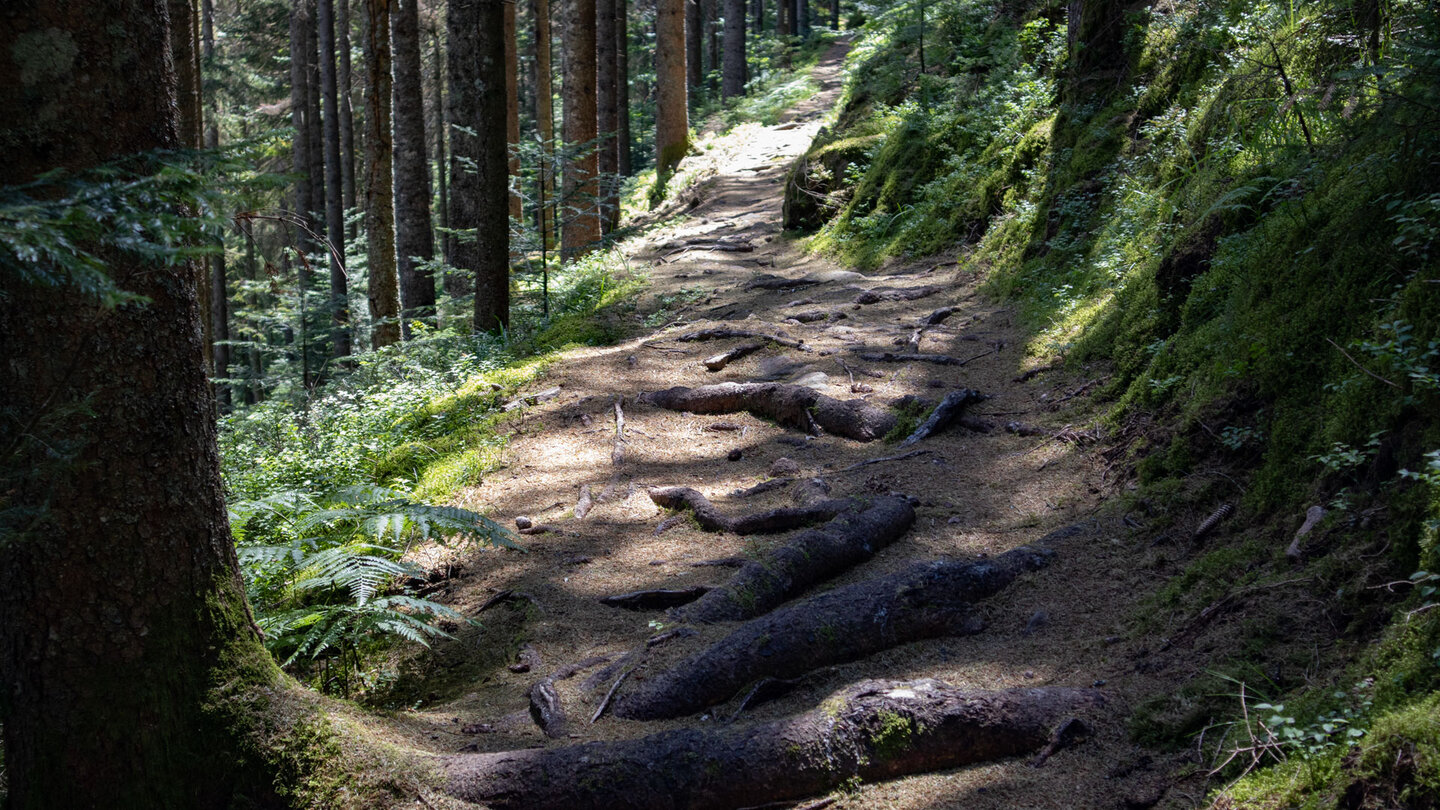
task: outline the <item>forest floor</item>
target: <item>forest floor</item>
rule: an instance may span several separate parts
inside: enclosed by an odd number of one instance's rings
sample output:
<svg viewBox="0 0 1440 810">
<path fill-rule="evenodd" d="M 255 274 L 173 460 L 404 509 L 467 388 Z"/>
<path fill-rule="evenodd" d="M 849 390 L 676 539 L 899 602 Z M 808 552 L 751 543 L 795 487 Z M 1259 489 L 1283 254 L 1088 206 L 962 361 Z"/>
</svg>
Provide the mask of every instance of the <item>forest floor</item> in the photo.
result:
<svg viewBox="0 0 1440 810">
<path fill-rule="evenodd" d="M 1133 745 L 1125 727 L 1132 707 L 1193 675 L 1203 658 L 1150 636 L 1138 618 L 1158 579 L 1145 563 L 1150 539 L 1105 503 L 1126 487 L 1096 428 L 1100 407 L 1090 400 L 1105 369 L 1055 368 L 1020 379 L 1041 362 L 1026 353 L 1027 336 L 1013 312 L 979 294 L 979 279 L 949 255 L 898 264 L 864 276 L 804 252 L 779 226 L 785 169 L 810 143 L 840 93 L 843 42 L 825 56 L 814 75 L 822 90 L 770 128 L 749 124 L 713 139 L 688 160 L 700 181 L 643 234 L 620 248 L 650 279 L 638 314 L 670 322 L 617 345 L 566 352 L 533 388 L 560 391 L 509 423 L 508 464 L 458 500 L 507 524 L 522 515 L 557 530 L 518 538 L 525 550 L 477 553 L 436 597 L 483 624 L 406 661 L 392 693 L 406 700 L 393 725 L 396 741 L 434 752 L 494 751 L 636 737 L 662 730 L 730 720 L 735 701 L 697 716 L 653 723 L 592 716 L 610 684 L 583 686 L 596 667 L 554 684 L 569 720 L 564 739 L 548 739 L 532 721 L 526 692 L 543 675 L 596 656 L 619 656 L 675 624 L 662 611 L 634 612 L 600 605 L 599 597 L 648 589 L 721 584 L 733 570 L 694 563 L 763 552 L 775 540 L 703 531 L 690 519 L 656 534 L 669 513 L 653 504 L 645 487 L 693 486 L 732 516 L 788 504 L 783 490 L 742 499 L 726 495 L 780 473 L 824 479 L 836 497 L 902 493 L 916 499 L 918 520 L 905 536 L 829 584 L 842 585 L 888 573 L 919 560 L 992 556 L 1047 536 L 1056 560 L 976 607 L 987 628 L 980 634 L 907 644 L 855 662 L 812 671 L 788 696 L 745 710 L 738 722 L 774 719 L 811 709 L 836 689 L 860 680 L 931 678 L 980 689 L 1043 685 L 1099 687 L 1112 699 L 1092 738 L 1033 768 L 1025 757 L 860 786 L 836 797 L 835 808 L 1024 808 L 1195 807 L 1207 788 L 1194 751 L 1162 754 Z M 798 382 L 840 399 L 861 398 L 883 406 L 907 394 L 936 402 L 949 391 L 970 387 L 990 397 L 966 412 L 972 419 L 907 448 L 824 435 L 813 437 L 746 414 L 705 415 L 675 412 L 636 402 L 637 395 L 674 386 L 762 380 Z M 791 336 L 808 351 L 771 344 L 715 373 L 700 361 L 745 340 L 681 342 L 682 333 L 721 326 Z M 916 324 L 938 308 L 954 306 L 954 315 L 923 332 L 918 352 L 969 359 L 959 366 L 861 360 L 856 350 L 905 353 Z M 726 629 L 713 625 L 665 645 L 666 659 L 696 650 Z M 862 290 L 917 290 L 939 288 L 916 300 L 855 304 Z M 615 464 L 617 400 L 624 414 L 623 459 Z M 795 280 L 794 288 L 764 289 L 747 285 L 771 276 Z M 804 323 L 786 319 L 819 309 L 845 317 Z M 704 250 L 715 240 L 754 248 L 749 253 Z M 595 503 L 583 519 L 573 515 L 583 487 Z M 913 449 L 926 451 L 903 459 L 851 466 Z M 1020 421 L 1040 432 L 1021 436 L 1005 427 Z M 513 671 L 523 647 L 530 671 Z"/>
</svg>

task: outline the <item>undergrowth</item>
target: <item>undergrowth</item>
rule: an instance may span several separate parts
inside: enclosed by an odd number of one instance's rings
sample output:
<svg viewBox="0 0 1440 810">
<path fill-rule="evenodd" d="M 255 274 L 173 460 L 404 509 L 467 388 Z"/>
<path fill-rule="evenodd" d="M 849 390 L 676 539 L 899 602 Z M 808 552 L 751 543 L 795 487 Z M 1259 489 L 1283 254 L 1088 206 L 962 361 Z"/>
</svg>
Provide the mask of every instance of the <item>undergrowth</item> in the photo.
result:
<svg viewBox="0 0 1440 810">
<path fill-rule="evenodd" d="M 1154 536 L 1173 544 L 1222 502 L 1236 514 L 1200 546 L 1151 546 L 1150 563 L 1168 575 L 1145 604 L 1148 630 L 1177 632 L 1241 600 L 1253 616 L 1234 625 L 1214 671 L 1138 710 L 1131 730 L 1150 745 L 1188 744 L 1214 724 L 1234 724 L 1229 751 L 1258 747 L 1264 754 L 1222 801 L 1258 806 L 1295 806 L 1255 799 L 1284 778 L 1308 796 L 1344 776 L 1356 807 L 1410 802 L 1432 787 L 1437 734 L 1419 718 L 1432 706 L 1438 660 L 1419 653 L 1379 665 L 1394 637 L 1435 639 L 1433 611 L 1401 599 L 1413 571 L 1418 592 L 1434 582 L 1440 433 L 1440 19 L 1431 5 L 1410 0 L 1378 5 L 1344 1 L 1119 5 L 1107 25 L 1071 32 L 1068 6 L 1049 0 L 916 0 L 877 13 L 850 56 L 848 85 L 836 126 L 820 134 L 789 185 L 787 210 L 802 192 L 820 200 L 816 226 L 810 246 L 861 267 L 961 246 L 961 270 L 984 274 L 987 292 L 1016 304 L 1033 331 L 1030 356 L 1110 366 L 1108 428 L 1137 489 L 1128 499 Z M 1268 731 L 1241 722 L 1235 684 L 1246 684 L 1251 703 L 1290 707 Z M 1319 505 L 1327 514 L 1289 557 L 1284 551 L 1308 507 Z M 1386 674 L 1362 712 L 1352 696 L 1367 667 Z M 1339 637 L 1347 643 L 1314 661 L 1298 647 Z M 1282 618 L 1298 601 L 1309 617 Z M 1350 670 L 1347 655 L 1370 655 Z"/>
</svg>

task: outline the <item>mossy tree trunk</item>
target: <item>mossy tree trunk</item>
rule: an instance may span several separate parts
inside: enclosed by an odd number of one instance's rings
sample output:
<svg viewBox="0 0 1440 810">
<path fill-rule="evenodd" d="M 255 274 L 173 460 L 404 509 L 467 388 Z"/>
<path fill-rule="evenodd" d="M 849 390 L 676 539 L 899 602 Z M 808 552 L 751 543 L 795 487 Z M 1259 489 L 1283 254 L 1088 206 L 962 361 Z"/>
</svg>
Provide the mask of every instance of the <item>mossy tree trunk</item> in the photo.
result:
<svg viewBox="0 0 1440 810">
<path fill-rule="evenodd" d="M 268 683 L 279 677 L 249 618 L 229 531 L 219 476 L 212 400 L 203 369 L 196 266 L 109 255 L 108 273 L 120 288 L 146 296 L 149 302 L 107 309 L 74 288 L 10 283 L 0 303 L 0 414 L 0 443 L 8 454 L 0 468 L 0 700 L 11 810 L 63 806 L 121 808 L 222 808 L 263 802 L 227 723 L 206 706 L 220 683 Z M 24 183 L 51 169 L 84 170 L 116 159 L 181 146 L 174 65 L 169 56 L 170 19 L 164 0 L 107 0 L 82 4 L 10 0 L 0 34 L 0 140 L 8 145 L 0 184 Z"/>
</svg>

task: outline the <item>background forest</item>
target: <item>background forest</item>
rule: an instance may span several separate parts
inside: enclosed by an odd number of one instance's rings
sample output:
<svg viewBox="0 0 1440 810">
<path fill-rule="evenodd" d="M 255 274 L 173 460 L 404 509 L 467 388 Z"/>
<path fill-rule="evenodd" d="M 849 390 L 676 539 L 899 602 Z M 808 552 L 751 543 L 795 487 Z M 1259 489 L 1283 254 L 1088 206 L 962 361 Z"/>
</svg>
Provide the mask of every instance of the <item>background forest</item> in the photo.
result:
<svg viewBox="0 0 1440 810">
<path fill-rule="evenodd" d="M 538 395 L 519 393 L 575 346 L 610 344 L 676 320 L 686 295 L 646 298 L 647 274 L 616 246 L 688 211 L 705 185 L 693 158 L 718 133 L 752 120 L 768 124 L 816 89 L 809 70 L 837 36 L 850 41 L 842 102 L 785 180 L 784 225 L 796 247 L 867 272 L 937 255 L 1021 313 L 1032 369 L 1093 369 L 1104 458 L 1121 471 L 1108 510 L 1140 517 L 1157 544 L 1189 543 L 1174 571 L 1140 554 L 1158 573 L 1135 634 L 1178 635 L 1162 616 L 1204 616 L 1243 601 L 1247 611 L 1202 674 L 1133 708 L 1126 733 L 1147 750 L 1175 753 L 1220 739 L 1176 779 L 1207 773 L 1212 807 L 1432 807 L 1440 794 L 1440 598 L 1440 209 L 1440 15 L 1422 0 L 1325 0 L 1253 3 L 961 0 L 813 5 L 807 0 L 573 0 L 494 4 L 460 0 L 170 0 L 184 149 L 154 156 L 159 169 L 138 174 L 125 161 L 78 173 L 52 172 L 0 190 L 0 260 L 11 283 L 75 289 L 104 309 L 144 302 L 105 271 L 114 252 L 172 263 L 195 259 L 227 507 L 253 616 L 276 662 L 319 693 L 395 708 L 393 644 L 445 641 L 469 620 L 437 598 L 414 550 L 435 543 L 469 549 L 517 546 L 508 530 L 453 498 L 506 464 L 507 424 Z"/>
</svg>

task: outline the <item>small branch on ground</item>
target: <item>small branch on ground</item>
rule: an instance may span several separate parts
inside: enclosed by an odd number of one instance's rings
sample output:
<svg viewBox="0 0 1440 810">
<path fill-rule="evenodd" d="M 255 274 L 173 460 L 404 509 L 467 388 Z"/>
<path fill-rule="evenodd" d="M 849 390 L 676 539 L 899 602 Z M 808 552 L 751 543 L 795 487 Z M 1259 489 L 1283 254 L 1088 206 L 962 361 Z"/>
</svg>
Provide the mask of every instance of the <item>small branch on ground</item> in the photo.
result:
<svg viewBox="0 0 1440 810">
<path fill-rule="evenodd" d="M 900 447 L 908 447 L 948 427 L 960 414 L 963 409 L 971 404 L 983 401 L 988 398 L 979 392 L 971 389 L 961 389 L 947 394 L 940 404 L 934 409 L 926 420 L 913 433 L 900 443 Z"/>
</svg>

